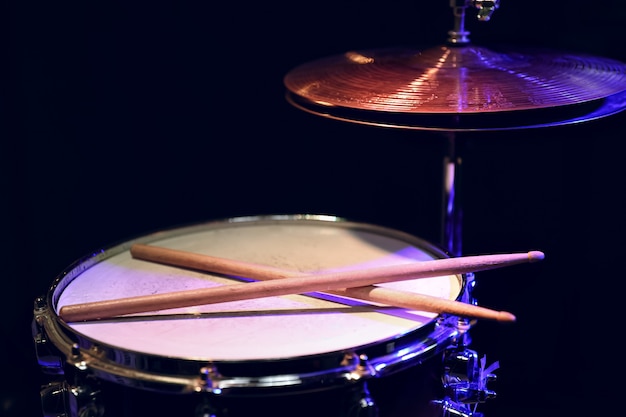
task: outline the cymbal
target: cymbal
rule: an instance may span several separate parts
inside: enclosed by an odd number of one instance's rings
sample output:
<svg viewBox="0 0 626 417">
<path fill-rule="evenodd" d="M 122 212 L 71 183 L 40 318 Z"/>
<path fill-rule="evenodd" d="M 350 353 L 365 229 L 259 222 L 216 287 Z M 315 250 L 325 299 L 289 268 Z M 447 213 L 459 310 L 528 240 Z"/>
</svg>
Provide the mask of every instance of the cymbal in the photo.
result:
<svg viewBox="0 0 626 417">
<path fill-rule="evenodd" d="M 471 45 L 455 46 L 442 45 L 426 49 L 403 47 L 350 52 L 324 58 L 298 66 L 284 76 L 288 102 L 299 108 L 318 115 L 346 121 L 392 127 L 435 130 L 472 130 L 513 129 L 574 123 L 606 116 L 626 109 L 626 64 L 610 59 L 586 55 L 562 53 L 546 50 L 500 50 Z"/>
</svg>

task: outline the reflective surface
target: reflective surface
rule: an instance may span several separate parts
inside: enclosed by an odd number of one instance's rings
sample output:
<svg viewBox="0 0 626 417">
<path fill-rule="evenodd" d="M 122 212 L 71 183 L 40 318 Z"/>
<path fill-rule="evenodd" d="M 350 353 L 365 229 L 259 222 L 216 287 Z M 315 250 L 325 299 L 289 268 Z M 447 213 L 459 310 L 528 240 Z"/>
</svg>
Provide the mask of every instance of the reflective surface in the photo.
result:
<svg viewBox="0 0 626 417">
<path fill-rule="evenodd" d="M 533 127 L 575 122 L 612 114 L 623 109 L 624 103 L 620 93 L 626 92 L 626 64 L 610 59 L 540 50 L 516 51 L 503 51 L 473 46 L 439 46 L 422 50 L 402 47 L 367 51 L 354 51 L 317 60 L 294 68 L 284 78 L 288 100 L 297 107 L 321 115 L 346 121 L 395 127 L 425 129 L 476 130 Z"/>
</svg>

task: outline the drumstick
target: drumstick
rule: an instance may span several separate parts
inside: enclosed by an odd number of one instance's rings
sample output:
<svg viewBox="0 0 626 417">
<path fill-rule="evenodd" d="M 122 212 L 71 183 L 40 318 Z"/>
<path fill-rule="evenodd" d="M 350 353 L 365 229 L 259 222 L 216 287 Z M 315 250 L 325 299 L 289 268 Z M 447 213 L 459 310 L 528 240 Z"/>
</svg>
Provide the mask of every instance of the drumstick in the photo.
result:
<svg viewBox="0 0 626 417">
<path fill-rule="evenodd" d="M 260 281 L 288 278 L 308 275 L 301 272 L 282 269 L 269 266 L 190 252 L 142 244 L 133 244 L 130 249 L 131 255 L 135 258 L 158 263 L 221 274 L 249 278 Z M 462 316 L 512 322 L 517 319 L 513 314 L 505 311 L 498 311 L 461 302 L 417 293 L 369 285 L 358 287 L 329 290 L 323 292 L 337 295 L 414 310 L 427 311 L 437 313 L 448 313 Z"/>
<path fill-rule="evenodd" d="M 318 291 L 324 291 L 363 286 L 381 283 L 473 272 L 540 260 L 544 257 L 543 253 L 535 251 L 526 253 L 472 256 L 432 260 L 403 265 L 394 265 L 363 270 L 307 275 L 300 277 L 291 277 L 275 280 L 225 285 L 216 287 L 99 301 L 63 306 L 58 315 L 67 322 L 108 318 L 130 314 L 216 303 Z"/>
</svg>

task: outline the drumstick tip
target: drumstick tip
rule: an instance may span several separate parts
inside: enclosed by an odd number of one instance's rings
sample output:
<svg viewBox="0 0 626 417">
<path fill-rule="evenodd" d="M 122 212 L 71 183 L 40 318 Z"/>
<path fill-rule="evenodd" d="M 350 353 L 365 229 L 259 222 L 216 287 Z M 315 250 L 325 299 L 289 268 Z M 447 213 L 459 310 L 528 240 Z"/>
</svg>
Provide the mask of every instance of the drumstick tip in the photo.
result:
<svg viewBox="0 0 626 417">
<path fill-rule="evenodd" d="M 529 262 L 536 262 L 544 259 L 545 257 L 544 253 L 540 251 L 529 251 L 528 254 Z"/>
<path fill-rule="evenodd" d="M 516 320 L 516 316 L 509 312 L 503 311 L 499 311 L 497 317 L 497 321 L 506 322 L 515 322 Z"/>
</svg>

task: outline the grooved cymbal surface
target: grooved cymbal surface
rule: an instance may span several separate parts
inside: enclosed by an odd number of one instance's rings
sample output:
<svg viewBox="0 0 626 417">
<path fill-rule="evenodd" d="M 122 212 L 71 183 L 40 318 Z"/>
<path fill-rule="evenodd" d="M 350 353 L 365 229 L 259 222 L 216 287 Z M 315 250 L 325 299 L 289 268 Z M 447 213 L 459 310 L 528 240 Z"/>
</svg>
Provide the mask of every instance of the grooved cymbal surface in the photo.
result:
<svg viewBox="0 0 626 417">
<path fill-rule="evenodd" d="M 465 46 L 440 46 L 422 50 L 403 47 L 362 51 L 353 51 L 316 60 L 296 67 L 285 76 L 284 82 L 292 101 L 316 113 L 323 113 L 343 119 L 359 121 L 363 110 L 364 118 L 375 123 L 379 115 L 382 121 L 390 115 L 405 117 L 416 116 L 415 125 L 423 122 L 422 116 L 485 116 L 522 111 L 532 111 L 582 105 L 603 99 L 626 91 L 626 65 L 612 59 L 542 50 L 526 51 L 502 51 L 469 45 Z M 412 125 L 411 119 L 389 123 Z M 488 127 L 489 121 L 482 120 L 480 126 Z M 568 114 L 560 117 L 567 119 L 573 116 Z"/>
</svg>

